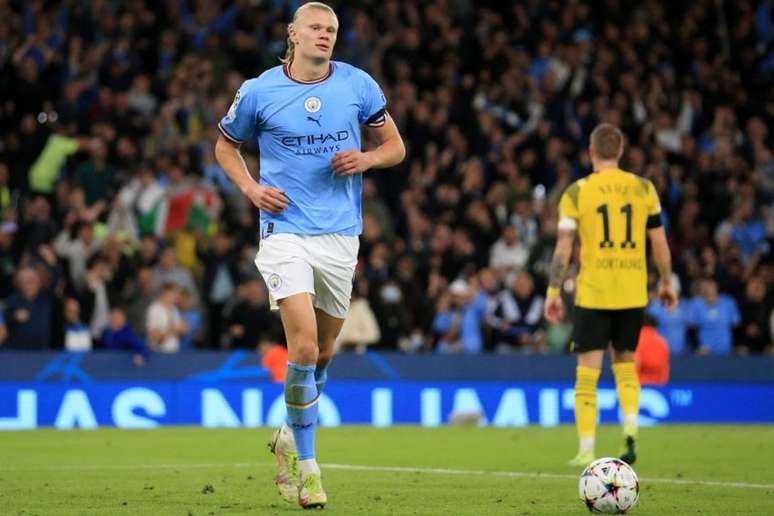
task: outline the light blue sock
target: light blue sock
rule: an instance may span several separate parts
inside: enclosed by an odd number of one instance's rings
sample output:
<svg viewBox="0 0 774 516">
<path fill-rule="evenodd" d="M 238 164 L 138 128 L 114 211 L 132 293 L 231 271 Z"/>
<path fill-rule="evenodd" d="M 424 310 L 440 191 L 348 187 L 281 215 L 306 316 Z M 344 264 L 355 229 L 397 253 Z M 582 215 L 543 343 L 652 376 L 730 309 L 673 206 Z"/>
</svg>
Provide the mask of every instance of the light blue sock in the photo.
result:
<svg viewBox="0 0 774 516">
<path fill-rule="evenodd" d="M 318 400 L 317 387 L 315 383 L 315 365 L 302 365 L 288 362 L 288 370 L 285 381 L 285 399 L 287 411 L 287 423 L 293 431 L 299 460 L 311 459 L 315 458 L 315 433 L 318 414 Z"/>
<path fill-rule="evenodd" d="M 318 366 L 315 370 L 315 382 L 317 386 L 317 390 L 318 396 L 322 394 L 327 381 L 327 366 L 323 367 Z"/>
</svg>

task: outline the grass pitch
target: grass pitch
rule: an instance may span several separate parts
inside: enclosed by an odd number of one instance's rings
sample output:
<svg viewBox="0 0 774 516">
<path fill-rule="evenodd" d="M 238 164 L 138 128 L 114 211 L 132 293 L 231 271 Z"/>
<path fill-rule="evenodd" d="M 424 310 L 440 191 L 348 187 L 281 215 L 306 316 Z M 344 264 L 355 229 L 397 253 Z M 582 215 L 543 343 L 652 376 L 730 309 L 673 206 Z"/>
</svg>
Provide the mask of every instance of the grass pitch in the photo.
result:
<svg viewBox="0 0 774 516">
<path fill-rule="evenodd" d="M 148 431 L 95 430 L 62 432 L 50 430 L 0 433 L 0 513 L 6 515 L 175 515 L 298 514 L 301 508 L 283 503 L 272 484 L 273 461 L 265 446 L 271 429 L 216 430 L 195 428 L 171 428 Z M 468 427 L 421 428 L 413 427 L 374 428 L 346 427 L 318 431 L 318 455 L 329 500 L 327 515 L 558 515 L 587 513 L 577 494 L 578 470 L 564 465 L 576 450 L 573 427 L 503 429 Z M 639 442 L 640 461 L 635 465 L 642 487 L 640 501 L 631 513 L 636 515 L 693 514 L 774 514 L 774 426 L 664 426 L 642 430 Z M 598 436 L 597 455 L 617 455 L 621 443 L 618 427 L 601 427 Z"/>
</svg>

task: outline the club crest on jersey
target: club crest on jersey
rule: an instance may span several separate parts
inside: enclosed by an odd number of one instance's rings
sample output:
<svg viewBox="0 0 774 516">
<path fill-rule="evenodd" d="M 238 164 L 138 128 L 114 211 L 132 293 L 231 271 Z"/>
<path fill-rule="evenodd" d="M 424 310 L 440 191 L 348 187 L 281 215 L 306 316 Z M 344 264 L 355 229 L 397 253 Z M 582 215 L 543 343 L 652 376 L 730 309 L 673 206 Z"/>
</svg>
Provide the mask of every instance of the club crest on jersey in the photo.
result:
<svg viewBox="0 0 774 516">
<path fill-rule="evenodd" d="M 241 97 L 241 89 L 236 91 L 236 93 L 233 101 L 227 113 L 226 118 L 230 121 L 234 120 L 236 114 L 236 110 Z"/>
<path fill-rule="evenodd" d="M 304 104 L 305 110 L 310 113 L 314 113 L 318 112 L 321 108 L 321 101 L 317 96 L 312 96 L 305 99 Z"/>
<path fill-rule="evenodd" d="M 270 275 L 270 276 L 267 283 L 270 290 L 274 290 L 278 289 L 281 285 L 282 281 L 279 275 L 275 273 L 274 273 Z"/>
</svg>

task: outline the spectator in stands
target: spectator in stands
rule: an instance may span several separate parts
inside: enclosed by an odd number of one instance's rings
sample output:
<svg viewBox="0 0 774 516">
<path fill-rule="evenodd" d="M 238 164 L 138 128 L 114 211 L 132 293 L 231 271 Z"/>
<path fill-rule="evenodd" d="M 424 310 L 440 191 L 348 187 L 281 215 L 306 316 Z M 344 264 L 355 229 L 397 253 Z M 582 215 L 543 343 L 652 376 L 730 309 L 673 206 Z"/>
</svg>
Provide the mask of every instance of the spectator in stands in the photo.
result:
<svg viewBox="0 0 774 516">
<path fill-rule="evenodd" d="M 351 349 L 359 353 L 364 353 L 369 345 L 377 343 L 381 336 L 378 322 L 368 300 L 369 286 L 367 279 L 361 277 L 356 281 L 349 310 L 336 341 L 337 349 L 346 350 Z"/>
<path fill-rule="evenodd" d="M 400 288 L 395 281 L 390 280 L 381 284 L 377 281 L 375 284 L 379 286 L 373 299 L 371 306 L 379 323 L 381 338 L 379 347 L 386 349 L 396 349 L 401 341 L 408 336 L 411 331 L 411 315 L 408 311 L 406 301 Z M 369 291 L 373 289 L 374 283 L 369 282 Z"/>
<path fill-rule="evenodd" d="M 64 127 L 56 124 L 55 130 L 48 138 L 44 147 L 29 170 L 29 190 L 39 194 L 50 195 L 54 192 L 55 184 L 59 178 L 61 169 L 68 157 L 80 150 L 88 150 L 97 141 L 82 137 L 74 137 L 72 127 Z"/>
<path fill-rule="evenodd" d="M 136 239 L 146 235 L 163 236 L 163 229 L 160 224 L 161 220 L 157 215 L 166 194 L 165 188 L 156 178 L 149 162 L 143 162 L 138 165 L 133 177 L 120 188 L 113 204 L 107 223 L 113 232 L 124 232 Z"/>
<path fill-rule="evenodd" d="M 177 353 L 180 348 L 180 336 L 188 331 L 177 307 L 180 294 L 180 287 L 174 283 L 168 282 L 162 284 L 158 298 L 150 305 L 146 318 L 147 341 L 151 350 L 164 353 Z"/>
<path fill-rule="evenodd" d="M 43 286 L 38 271 L 31 267 L 23 267 L 16 274 L 16 291 L 6 300 L 4 314 L 9 336 L 6 345 L 9 349 L 30 350 L 43 350 L 48 348 L 51 340 L 51 328 L 53 305 L 52 292 Z"/>
<path fill-rule="evenodd" d="M 100 139 L 93 139 L 89 150 L 90 158 L 78 167 L 75 174 L 75 181 L 83 190 L 85 197 L 85 203 L 89 206 L 93 205 L 99 201 L 103 201 L 113 197 L 115 187 L 114 182 L 114 171 L 107 160 L 108 156 L 108 149 L 106 143 Z"/>
<path fill-rule="evenodd" d="M 51 242 L 57 234 L 57 225 L 52 218 L 50 202 L 44 196 L 35 196 L 22 205 L 22 221 L 20 224 L 19 239 L 17 243 L 26 251 L 33 251 L 37 250 L 39 246 Z"/>
<path fill-rule="evenodd" d="M 199 311 L 194 305 L 193 295 L 185 289 L 181 289 L 179 298 L 178 307 L 181 317 L 185 324 L 186 328 L 185 333 L 180 336 L 180 350 L 186 350 L 201 347 L 203 339 L 203 320 Z"/>
<path fill-rule="evenodd" d="M 433 330 L 438 338 L 436 350 L 441 353 L 480 353 L 483 349 L 482 324 L 485 314 L 485 306 L 473 302 L 473 295 L 467 282 L 462 279 L 457 279 L 449 285 L 448 292 L 439 299 L 436 314 L 433 323 Z"/>
<path fill-rule="evenodd" d="M 539 225 L 534 213 L 531 197 L 529 193 L 520 193 L 517 197 L 514 203 L 513 210 L 510 220 L 510 224 L 516 228 L 519 237 L 526 247 L 528 254 L 534 244 L 537 242 L 539 234 Z"/>
<path fill-rule="evenodd" d="M 76 352 L 90 351 L 92 348 L 92 338 L 90 328 L 82 321 L 80 311 L 80 305 L 77 299 L 73 298 L 66 298 L 64 302 L 64 346 L 65 350 Z"/>
<path fill-rule="evenodd" d="M 737 305 L 734 299 L 724 294 L 719 294 L 717 282 L 712 279 L 703 279 L 699 288 L 700 294 L 692 300 L 692 320 L 697 327 L 699 344 L 698 353 L 704 355 L 713 354 L 722 355 L 731 353 L 733 349 L 733 327 L 738 325 L 741 319 Z"/>
<path fill-rule="evenodd" d="M 109 323 L 110 303 L 108 296 L 106 281 L 110 278 L 111 272 L 108 261 L 102 255 L 98 254 L 89 259 L 82 289 L 77 293 L 84 321 L 88 321 L 92 338 L 98 342 Z"/>
<path fill-rule="evenodd" d="M 209 332 L 205 343 L 205 347 L 218 347 L 223 333 L 222 316 L 227 301 L 233 297 L 237 289 L 238 275 L 238 257 L 233 238 L 225 232 L 221 231 L 216 234 L 205 248 L 199 248 L 199 258 L 203 264 L 204 272 L 202 295 L 207 302 Z"/>
<path fill-rule="evenodd" d="M 747 262 L 757 256 L 768 252 L 767 231 L 763 220 L 755 216 L 754 202 L 750 200 L 741 201 L 732 208 L 731 216 L 717 228 L 715 237 L 718 245 L 722 247 L 730 242 L 739 246 L 743 259 Z"/>
<path fill-rule="evenodd" d="M 657 326 L 657 331 L 667 342 L 669 346 L 669 350 L 672 355 L 684 354 L 692 351 L 688 342 L 688 332 L 689 328 L 692 324 L 692 300 L 686 298 L 680 301 L 675 309 L 670 311 L 660 302 L 655 294 L 655 291 L 651 291 L 649 304 L 646 310 L 649 315 L 655 322 Z M 679 290 L 675 293 L 679 296 Z"/>
<path fill-rule="evenodd" d="M 276 335 L 277 317 L 270 311 L 266 289 L 264 283 L 256 277 L 249 277 L 240 284 L 238 292 L 239 301 L 230 313 L 227 324 L 229 339 L 225 347 L 232 348 L 255 350 L 263 337 Z"/>
<path fill-rule="evenodd" d="M 158 263 L 154 268 L 154 285 L 157 287 L 166 283 L 172 283 L 183 289 L 187 290 L 194 298 L 194 302 L 195 306 L 199 307 L 198 290 L 191 271 L 179 264 L 174 246 L 167 246 L 161 250 Z"/>
<path fill-rule="evenodd" d="M 761 277 L 757 276 L 752 278 L 747 282 L 745 296 L 741 304 L 741 324 L 739 325 L 736 349 L 740 354 L 759 354 L 765 352 L 773 345 L 768 326 L 771 315 L 773 312 L 770 303 L 766 303 L 766 286 L 764 281 Z"/>
<path fill-rule="evenodd" d="M 490 257 L 489 266 L 497 271 L 501 276 L 505 277 L 522 270 L 526 264 L 529 257 L 529 248 L 521 239 L 517 229 L 512 224 L 508 224 L 503 227 L 501 236 L 492 247 Z"/>
<path fill-rule="evenodd" d="M 486 315 L 490 312 L 492 307 L 496 302 L 498 294 L 501 290 L 499 277 L 496 271 L 491 268 L 487 267 L 480 270 L 474 280 L 475 285 L 477 286 L 477 293 L 475 297 L 474 303 L 484 309 L 485 317 L 482 329 L 484 341 L 484 348 L 488 351 L 493 348 L 493 339 L 492 330 L 486 323 Z"/>
<path fill-rule="evenodd" d="M 543 311 L 544 297 L 536 292 L 534 281 L 530 273 L 526 271 L 521 271 L 515 276 L 510 287 L 499 292 L 494 301 L 488 305 L 486 322 L 492 329 L 495 352 L 505 353 L 516 351 L 531 352 L 544 350 L 545 336 L 540 328 L 543 318 Z"/>
<path fill-rule="evenodd" d="M 150 306 L 156 300 L 158 291 L 155 287 L 153 279 L 153 268 L 146 266 L 139 269 L 135 278 L 127 287 L 125 295 L 123 299 L 126 313 L 129 323 L 132 328 L 137 328 L 140 332 L 144 332 L 146 325 L 146 317 Z"/>
<path fill-rule="evenodd" d="M 641 330 L 634 358 L 641 385 L 664 385 L 669 381 L 670 361 L 670 351 L 668 343 L 657 331 L 655 318 L 646 312 Z"/>
<path fill-rule="evenodd" d="M 102 347 L 107 350 L 123 350 L 131 352 L 133 362 L 136 366 L 140 366 L 144 365 L 149 355 L 149 351 L 145 342 L 132 328 L 127 319 L 126 314 L 123 309 L 116 307 L 111 310 L 110 317 L 110 324 L 105 330 L 102 336 Z"/>
<path fill-rule="evenodd" d="M 101 247 L 101 241 L 95 237 L 93 224 L 85 221 L 80 221 L 75 213 L 70 212 L 66 215 L 63 228 L 54 241 L 54 249 L 59 257 L 66 261 L 69 272 L 71 285 L 80 292 L 85 286 L 85 281 L 87 262 Z"/>
<path fill-rule="evenodd" d="M 149 267 L 153 268 L 157 265 L 161 248 L 161 244 L 158 238 L 152 234 L 145 234 L 140 238 L 133 266 L 134 268 L 139 269 L 145 267 Z"/>
<path fill-rule="evenodd" d="M 557 225 L 558 221 L 552 208 L 546 210 L 545 218 L 541 222 L 540 235 L 536 243 L 531 250 L 528 262 L 526 267 L 533 275 L 537 286 L 537 290 L 542 291 L 548 280 L 549 271 L 556 240 Z"/>
<path fill-rule="evenodd" d="M 107 272 L 105 279 L 109 301 L 112 305 L 120 303 L 132 279 L 137 274 L 131 259 L 135 249 L 135 243 L 125 235 L 116 235 L 108 234 L 104 240 L 100 254 L 105 262 Z"/>
<path fill-rule="evenodd" d="M 85 190 L 79 185 L 69 182 L 60 181 L 57 185 L 57 189 L 56 194 L 59 214 L 74 214 L 77 220 L 93 224 L 97 222 L 102 215 L 107 205 L 105 200 L 98 200 L 91 205 L 87 203 Z"/>
</svg>

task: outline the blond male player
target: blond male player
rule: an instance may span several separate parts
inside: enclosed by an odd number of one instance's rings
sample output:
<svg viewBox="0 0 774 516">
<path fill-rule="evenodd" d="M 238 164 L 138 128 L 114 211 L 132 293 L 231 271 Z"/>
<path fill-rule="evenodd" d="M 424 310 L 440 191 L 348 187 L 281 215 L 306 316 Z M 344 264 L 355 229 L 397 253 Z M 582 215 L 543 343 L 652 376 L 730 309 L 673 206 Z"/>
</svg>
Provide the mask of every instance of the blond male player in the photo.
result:
<svg viewBox="0 0 774 516">
<path fill-rule="evenodd" d="M 285 499 L 307 508 L 325 506 L 327 499 L 314 449 L 319 397 L 326 382 L 326 369 L 334 352 L 333 346 L 348 309 L 362 226 L 361 207 L 362 174 L 369 169 L 396 166 L 405 156 L 404 145 L 394 122 L 386 111 L 386 99 L 376 82 L 366 72 L 331 58 L 340 24 L 334 11 L 324 3 L 310 2 L 299 7 L 288 27 L 288 49 L 283 63 L 242 84 L 230 108 L 219 124 L 221 134 L 216 146 L 216 157 L 230 178 L 260 211 L 261 246 L 255 262 L 267 285 L 271 298 L 278 303 L 288 345 L 289 361 L 285 389 L 287 421 L 272 437 L 271 448 L 279 462 L 276 483 Z M 239 145 L 253 137 L 260 148 L 260 182 L 253 181 L 240 154 Z M 361 152 L 361 125 L 374 135 L 378 147 L 368 152 Z"/>
<path fill-rule="evenodd" d="M 573 326 L 572 348 L 577 354 L 575 397 L 575 417 L 579 440 L 579 452 L 570 464 L 584 467 L 595 458 L 595 434 L 597 414 L 597 386 L 605 351 L 611 347 L 613 370 L 619 402 L 622 410 L 625 447 L 621 459 L 632 465 L 636 459 L 635 440 L 637 436 L 640 387 L 633 360 L 647 300 L 646 234 L 652 246 L 653 256 L 660 276 L 659 296 L 671 310 L 677 303 L 671 280 L 671 257 L 662 223 L 660 203 L 653 184 L 648 180 L 618 168 L 625 142 L 621 131 L 613 125 L 601 124 L 592 131 L 589 151 L 594 173 L 571 184 L 562 195 L 559 206 L 558 238 L 551 267 L 544 314 L 549 322 L 556 323 L 564 317 L 564 305 L 560 294 L 577 232 L 580 242 L 580 271 L 577 279 Z"/>
</svg>

